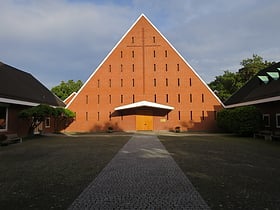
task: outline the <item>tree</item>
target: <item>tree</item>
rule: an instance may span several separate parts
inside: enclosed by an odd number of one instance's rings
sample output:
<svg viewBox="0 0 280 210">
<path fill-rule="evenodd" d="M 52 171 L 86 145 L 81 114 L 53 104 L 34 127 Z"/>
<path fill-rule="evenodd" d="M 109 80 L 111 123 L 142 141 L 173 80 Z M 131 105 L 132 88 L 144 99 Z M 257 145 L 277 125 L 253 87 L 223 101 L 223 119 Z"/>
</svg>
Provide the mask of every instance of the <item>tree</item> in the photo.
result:
<svg viewBox="0 0 280 210">
<path fill-rule="evenodd" d="M 240 76 L 240 81 L 244 84 L 260 71 L 260 70 L 268 67 L 275 63 L 276 62 L 272 62 L 264 61 L 262 57 L 255 54 L 253 54 L 253 56 L 254 57 L 245 59 L 240 62 L 240 65 L 243 66 L 238 72 L 237 74 Z"/>
<path fill-rule="evenodd" d="M 216 79 L 212 82 L 209 85 L 211 89 L 215 92 L 222 101 L 224 101 L 228 98 L 243 85 L 242 84 L 239 80 L 240 80 L 238 75 L 229 71 L 225 71 L 223 75 L 219 76 L 216 76 Z"/>
<path fill-rule="evenodd" d="M 259 71 L 274 64 L 276 62 L 273 62 L 263 61 L 263 58 L 255 54 L 254 53 L 252 58 L 248 58 L 241 61 L 240 64 L 243 67 L 236 72 L 224 71 L 224 75 L 216 76 L 215 80 L 210 83 L 209 82 L 209 87 L 213 90 L 222 101 L 226 101 L 232 94 L 240 88 L 249 80 Z"/>
<path fill-rule="evenodd" d="M 51 91 L 53 93 L 59 97 L 60 99 L 64 100 L 70 95 L 74 92 L 76 92 L 82 87 L 83 83 L 81 80 L 77 80 L 77 82 L 76 82 L 72 80 L 68 80 L 67 82 L 61 81 L 60 85 L 58 85 L 52 88 Z"/>
<path fill-rule="evenodd" d="M 55 132 L 58 132 L 64 129 L 70 125 L 73 121 L 76 115 L 75 114 L 75 113 L 68 109 L 66 109 L 62 107 L 57 107 L 59 108 L 56 108 L 54 113 L 55 123 Z"/>
<path fill-rule="evenodd" d="M 34 129 L 39 126 L 42 122 L 44 122 L 47 117 L 52 117 L 54 118 L 56 122 L 56 126 L 55 130 L 57 131 L 57 130 L 61 129 L 62 125 L 57 123 L 57 122 L 61 121 L 62 118 L 68 124 L 64 123 L 63 126 L 68 126 L 69 124 L 68 123 L 71 122 L 75 116 L 75 114 L 71 111 L 67 109 L 61 108 L 62 107 L 55 108 L 45 104 L 40 104 L 40 105 L 22 110 L 19 114 L 19 118 L 26 120 L 29 126 L 29 132 L 28 130 L 29 135 L 34 133 Z"/>
</svg>

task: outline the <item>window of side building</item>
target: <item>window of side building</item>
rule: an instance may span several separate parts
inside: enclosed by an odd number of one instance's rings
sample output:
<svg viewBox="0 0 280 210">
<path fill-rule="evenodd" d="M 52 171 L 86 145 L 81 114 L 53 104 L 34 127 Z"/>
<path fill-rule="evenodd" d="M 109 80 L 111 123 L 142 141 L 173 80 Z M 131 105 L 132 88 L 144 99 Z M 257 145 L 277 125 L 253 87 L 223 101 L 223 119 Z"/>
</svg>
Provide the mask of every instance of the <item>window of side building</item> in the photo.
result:
<svg viewBox="0 0 280 210">
<path fill-rule="evenodd" d="M 50 117 L 46 117 L 48 118 L 45 118 L 45 128 L 50 128 L 51 124 L 50 126 L 50 119 L 51 121 Z"/>
<path fill-rule="evenodd" d="M 263 114 L 263 118 L 264 126 L 266 127 L 270 127 L 270 114 Z"/>
<path fill-rule="evenodd" d="M 280 128 L 280 113 L 277 113 L 276 116 L 276 128 Z"/>
<path fill-rule="evenodd" d="M 1 107 L 0 105 L 0 131 L 6 131 L 7 129 L 7 124 L 8 112 L 8 108 L 6 107 Z"/>
</svg>

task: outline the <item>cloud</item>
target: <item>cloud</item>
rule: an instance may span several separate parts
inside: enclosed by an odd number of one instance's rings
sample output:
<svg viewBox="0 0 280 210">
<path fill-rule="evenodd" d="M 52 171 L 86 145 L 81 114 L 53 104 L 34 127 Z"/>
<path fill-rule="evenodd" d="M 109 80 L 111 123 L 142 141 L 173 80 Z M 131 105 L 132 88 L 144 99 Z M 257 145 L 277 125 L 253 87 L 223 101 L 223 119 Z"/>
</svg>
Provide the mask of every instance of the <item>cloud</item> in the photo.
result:
<svg viewBox="0 0 280 210">
<path fill-rule="evenodd" d="M 92 71 L 95 66 L 102 60 L 118 40 L 131 23 L 122 13 L 127 13 L 126 9 L 122 7 L 98 5 L 88 3 L 78 4 L 73 4 L 63 1 L 15 1 L 1 5 L 0 14 L 0 24 L 2 28 L 0 35 L 0 42 L 2 50 L 0 54 L 1 59 L 7 60 L 8 64 L 14 65 L 27 71 L 31 71 L 35 76 L 39 74 L 39 78 L 43 78 L 44 82 L 47 86 L 52 86 L 58 84 L 60 80 L 75 79 L 86 79 Z M 105 17 L 105 13 L 111 14 Z"/>
<path fill-rule="evenodd" d="M 280 50 L 274 46 L 280 40 L 279 35 L 280 35 L 279 24 L 277 20 L 278 13 L 277 9 L 280 5 L 280 3 L 275 1 L 267 1 L 263 3 L 258 1 L 212 1 L 202 2 L 193 0 L 194 4 L 189 6 L 188 12 L 193 12 L 192 19 L 184 19 L 174 26 L 173 30 L 168 30 L 167 34 L 170 38 L 170 40 L 175 46 L 191 64 L 194 68 L 199 70 L 201 75 L 205 80 L 210 81 L 216 76 L 222 73 L 223 70 L 230 70 L 234 71 L 238 70 L 240 61 L 246 58 L 251 57 L 254 52 L 269 60 L 279 61 L 280 54 Z M 179 16 L 174 13 L 174 21 Z"/>
<path fill-rule="evenodd" d="M 73 79 L 85 81 L 106 56 L 141 13 L 145 14 L 201 76 L 208 83 L 225 70 L 238 70 L 240 60 L 251 57 L 254 52 L 268 60 L 279 61 L 280 50 L 277 46 L 280 40 L 280 30 L 278 18 L 278 8 L 280 8 L 280 2 L 269 0 L 264 2 L 253 0 L 244 1 L 240 0 L 230 1 L 212 0 L 214 1 L 156 0 L 151 1 L 135 0 L 129 1 L 123 0 L 119 1 L 63 0 L 12 0 L 1 2 L 0 13 L 0 24 L 1 28 L 0 39 L 0 60 L 16 67 L 30 72 L 47 86 L 51 87 L 58 84 L 63 80 Z"/>
</svg>

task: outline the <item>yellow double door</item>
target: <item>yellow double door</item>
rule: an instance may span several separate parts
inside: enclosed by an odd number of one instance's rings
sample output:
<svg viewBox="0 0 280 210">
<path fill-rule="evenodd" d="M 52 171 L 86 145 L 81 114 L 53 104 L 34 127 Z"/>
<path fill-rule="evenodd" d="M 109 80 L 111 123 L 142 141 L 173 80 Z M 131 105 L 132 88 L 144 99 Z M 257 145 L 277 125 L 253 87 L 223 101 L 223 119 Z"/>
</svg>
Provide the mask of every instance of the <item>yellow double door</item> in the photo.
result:
<svg viewBox="0 0 280 210">
<path fill-rule="evenodd" d="M 142 110 L 141 112 L 137 113 L 136 118 L 136 130 L 140 131 L 143 130 L 143 131 L 146 130 L 153 130 L 153 113 L 150 111 Z"/>
</svg>

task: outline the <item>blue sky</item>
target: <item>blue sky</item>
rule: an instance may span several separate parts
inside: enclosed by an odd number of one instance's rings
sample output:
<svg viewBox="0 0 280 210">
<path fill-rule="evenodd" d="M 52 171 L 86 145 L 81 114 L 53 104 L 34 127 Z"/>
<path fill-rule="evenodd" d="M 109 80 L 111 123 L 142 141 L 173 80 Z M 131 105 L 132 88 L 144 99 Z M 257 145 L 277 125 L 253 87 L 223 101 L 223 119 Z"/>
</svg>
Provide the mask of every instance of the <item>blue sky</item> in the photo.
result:
<svg viewBox="0 0 280 210">
<path fill-rule="evenodd" d="M 86 80 L 140 15 L 144 13 L 204 80 L 208 83 L 214 80 L 215 76 L 221 75 L 225 70 L 236 71 L 240 68 L 239 64 L 243 59 L 252 57 L 253 54 L 257 54 L 269 61 L 280 61 L 280 24 L 279 17 L 280 1 L 274 0 L 237 0 L 233 1 L 217 0 L 130 0 L 39 0 L 2 0 L 0 10 L 0 61 L 31 73 L 49 88 L 59 84 L 62 80 L 66 81 L 70 79 L 86 81 Z"/>
</svg>

